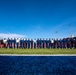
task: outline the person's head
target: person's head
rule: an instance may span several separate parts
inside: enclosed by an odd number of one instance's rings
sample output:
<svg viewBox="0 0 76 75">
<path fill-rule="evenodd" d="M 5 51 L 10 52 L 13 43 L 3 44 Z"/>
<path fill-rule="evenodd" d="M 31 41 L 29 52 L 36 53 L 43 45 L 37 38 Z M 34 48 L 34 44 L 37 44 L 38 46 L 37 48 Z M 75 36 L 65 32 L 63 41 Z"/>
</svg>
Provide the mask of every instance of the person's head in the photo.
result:
<svg viewBox="0 0 76 75">
<path fill-rule="evenodd" d="M 62 40 L 61 37 L 60 40 Z"/>
<path fill-rule="evenodd" d="M 48 38 L 45 39 L 48 40 Z"/>
<path fill-rule="evenodd" d="M 58 40 L 58 38 L 55 39 Z"/>
<path fill-rule="evenodd" d="M 33 39 L 36 40 L 36 38 Z"/>
</svg>

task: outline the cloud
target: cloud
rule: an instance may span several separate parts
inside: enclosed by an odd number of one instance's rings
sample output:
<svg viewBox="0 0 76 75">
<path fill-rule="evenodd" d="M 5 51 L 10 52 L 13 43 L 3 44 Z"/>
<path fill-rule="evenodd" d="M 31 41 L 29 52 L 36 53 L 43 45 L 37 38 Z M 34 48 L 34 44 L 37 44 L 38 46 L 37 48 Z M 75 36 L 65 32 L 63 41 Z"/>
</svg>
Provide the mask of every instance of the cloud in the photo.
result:
<svg viewBox="0 0 76 75">
<path fill-rule="evenodd" d="M 9 33 L 0 33 L 0 38 L 25 38 L 26 36 L 27 35 L 23 35 L 14 33 L 15 34 Z"/>
</svg>

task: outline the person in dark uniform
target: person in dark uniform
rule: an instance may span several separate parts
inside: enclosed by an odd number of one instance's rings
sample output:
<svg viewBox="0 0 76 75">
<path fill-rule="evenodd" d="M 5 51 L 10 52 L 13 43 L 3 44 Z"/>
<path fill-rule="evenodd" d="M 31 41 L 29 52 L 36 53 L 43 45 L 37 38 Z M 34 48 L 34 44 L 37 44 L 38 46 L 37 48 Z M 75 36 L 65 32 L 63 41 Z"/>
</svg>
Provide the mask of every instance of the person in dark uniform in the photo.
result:
<svg viewBox="0 0 76 75">
<path fill-rule="evenodd" d="M 14 48 L 14 40 L 15 39 L 11 38 L 11 45 L 12 47 L 10 48 Z"/>
<path fill-rule="evenodd" d="M 30 49 L 31 47 L 31 39 L 29 39 Z"/>
<path fill-rule="evenodd" d="M 30 45 L 29 44 L 29 39 L 27 39 L 27 47 L 28 49 Z"/>
<path fill-rule="evenodd" d="M 27 48 L 27 39 L 25 39 L 24 42 L 24 48 Z"/>
<path fill-rule="evenodd" d="M 40 37 L 39 44 L 40 48 L 42 48 L 42 39 Z"/>
<path fill-rule="evenodd" d="M 76 37 L 74 37 L 74 48 L 76 48 Z"/>
<path fill-rule="evenodd" d="M 23 48 L 25 48 L 25 43 L 26 39 L 24 37 L 23 42 Z"/>
<path fill-rule="evenodd" d="M 45 42 L 44 37 L 42 41 L 44 43 L 42 44 L 44 49 L 45 47 Z"/>
<path fill-rule="evenodd" d="M 7 48 L 10 48 L 10 41 L 11 41 L 8 37 L 7 42 Z"/>
<path fill-rule="evenodd" d="M 66 41 L 64 37 L 62 41 L 63 41 L 63 48 L 66 48 Z"/>
<path fill-rule="evenodd" d="M 39 46 L 40 41 L 38 37 L 37 42 L 37 48 L 39 48 L 40 44 Z"/>
<path fill-rule="evenodd" d="M 60 45 L 60 48 L 62 48 L 62 41 L 61 37 L 59 41 Z"/>
<path fill-rule="evenodd" d="M 43 48 L 43 39 L 41 39 L 41 48 Z"/>
<path fill-rule="evenodd" d="M 49 37 L 48 43 L 48 47 L 51 48 L 51 39 Z"/>
<path fill-rule="evenodd" d="M 71 48 L 75 47 L 74 46 L 74 40 L 71 36 L 70 41 L 71 39 Z"/>
<path fill-rule="evenodd" d="M 48 48 L 48 39 L 46 37 L 46 48 Z"/>
<path fill-rule="evenodd" d="M 67 48 L 70 48 L 70 42 L 71 44 L 70 39 L 70 38 L 67 38 Z"/>
<path fill-rule="evenodd" d="M 54 48 L 57 48 L 57 41 L 58 40 L 54 39 Z"/>
<path fill-rule="evenodd" d="M 26 39 L 24 39 L 23 46 L 25 49 L 26 47 Z"/>
<path fill-rule="evenodd" d="M 0 48 L 3 48 L 4 46 L 3 39 L 0 39 Z"/>
<path fill-rule="evenodd" d="M 12 48 L 12 37 L 10 40 L 10 48 Z"/>
<path fill-rule="evenodd" d="M 30 42 L 31 48 L 32 50 L 33 47 L 33 40 L 32 38 Z"/>
<path fill-rule="evenodd" d="M 39 49 L 41 46 L 41 39 L 39 37 L 37 40 L 37 45 Z"/>
<path fill-rule="evenodd" d="M 23 48 L 23 41 L 20 37 L 20 48 Z"/>
<path fill-rule="evenodd" d="M 59 42 L 58 37 L 56 41 L 57 44 L 57 48 L 59 48 Z"/>
</svg>

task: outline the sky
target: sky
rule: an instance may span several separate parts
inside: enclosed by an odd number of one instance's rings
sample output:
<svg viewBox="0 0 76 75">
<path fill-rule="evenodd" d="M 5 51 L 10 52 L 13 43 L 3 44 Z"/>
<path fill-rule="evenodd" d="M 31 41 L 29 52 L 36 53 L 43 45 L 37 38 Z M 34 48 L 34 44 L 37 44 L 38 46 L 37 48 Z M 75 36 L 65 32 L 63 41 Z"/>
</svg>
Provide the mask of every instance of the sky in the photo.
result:
<svg viewBox="0 0 76 75">
<path fill-rule="evenodd" d="M 11 38 L 15 37 L 24 38 L 33 38 L 31 39 L 38 38 L 58 38 L 69 37 L 73 34 L 75 37 L 76 35 L 76 0 L 0 0 L 0 38 L 6 38 L 10 37 Z"/>
</svg>

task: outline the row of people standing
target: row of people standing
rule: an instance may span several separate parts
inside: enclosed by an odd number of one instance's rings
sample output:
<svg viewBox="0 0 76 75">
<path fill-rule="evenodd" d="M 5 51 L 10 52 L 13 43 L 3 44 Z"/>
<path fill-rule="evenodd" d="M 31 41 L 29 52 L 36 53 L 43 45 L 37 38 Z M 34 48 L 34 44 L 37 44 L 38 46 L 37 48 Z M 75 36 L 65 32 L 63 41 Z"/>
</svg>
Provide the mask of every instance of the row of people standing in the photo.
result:
<svg viewBox="0 0 76 75">
<path fill-rule="evenodd" d="M 40 39 L 42 38 L 35 40 L 37 39 L 32 40 L 34 39 L 17 39 L 19 38 L 15 39 L 9 39 L 9 37 L 6 41 L 6 39 L 3 39 L 5 49 L 6 48 L 76 48 L 76 37 L 72 38 L 68 38 L 58 39 Z"/>
<path fill-rule="evenodd" d="M 46 40 L 42 39 L 44 40 L 37 40 L 38 48 L 76 48 L 76 37 L 72 38 L 68 38 L 58 39 L 60 40 L 56 39 L 51 39 L 47 40 L 46 38 Z"/>
</svg>

